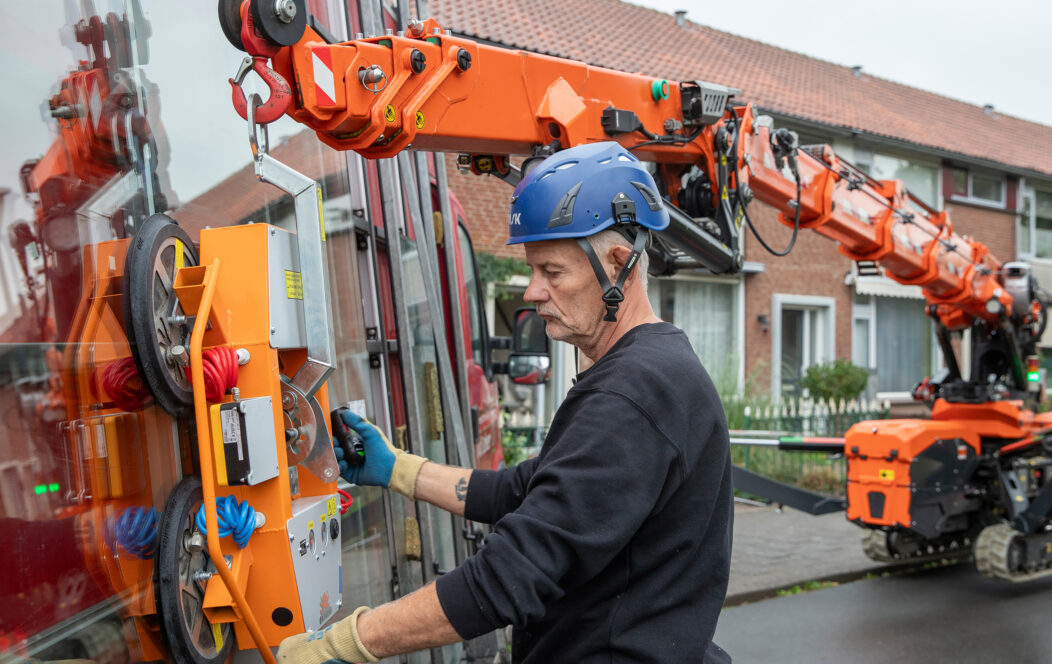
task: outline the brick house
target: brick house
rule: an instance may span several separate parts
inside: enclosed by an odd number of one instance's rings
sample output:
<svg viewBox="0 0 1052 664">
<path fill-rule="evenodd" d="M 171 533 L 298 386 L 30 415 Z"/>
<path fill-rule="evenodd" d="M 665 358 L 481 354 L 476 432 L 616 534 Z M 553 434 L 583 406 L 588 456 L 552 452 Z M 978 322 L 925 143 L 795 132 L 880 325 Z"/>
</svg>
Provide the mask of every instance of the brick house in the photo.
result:
<svg viewBox="0 0 1052 664">
<path fill-rule="evenodd" d="M 1052 290 L 1052 128 L 866 74 L 858 68 L 838 65 L 709 28 L 671 15 L 616 0 L 596 0 L 567 4 L 554 0 L 497 0 L 483 4 L 467 0 L 432 0 L 429 11 L 453 32 L 490 43 L 577 59 L 597 65 L 676 80 L 700 79 L 742 89 L 736 103 L 750 102 L 780 125 L 799 132 L 801 144 L 830 143 L 839 155 L 879 179 L 897 178 L 935 209 L 949 211 L 956 232 L 980 239 L 1000 260 L 1032 260 L 1039 278 Z M 776 394 L 795 391 L 800 374 L 809 365 L 844 356 L 871 370 L 869 392 L 903 392 L 938 366 L 940 359 L 919 287 L 903 286 L 883 276 L 858 276 L 853 263 L 838 253 L 834 243 L 803 230 L 791 255 L 782 259 L 766 253 L 750 234 L 746 241 L 747 268 L 737 277 L 719 277 L 699 271 L 651 281 L 651 298 L 659 315 L 685 329 L 710 372 L 723 385 L 745 385 Z M 506 215 L 511 189 L 497 180 L 457 174 L 450 156 L 450 185 L 464 206 L 477 250 L 500 256 L 522 256 L 518 249 L 504 246 Z M 769 245 L 784 248 L 792 231 L 776 222 L 774 210 L 756 201 L 749 212 Z M 557 352 L 556 389 L 569 378 L 569 370 L 560 373 Z M 1052 357 L 1052 334 L 1046 334 L 1047 356 Z M 505 289 L 521 293 L 522 280 Z"/>
</svg>

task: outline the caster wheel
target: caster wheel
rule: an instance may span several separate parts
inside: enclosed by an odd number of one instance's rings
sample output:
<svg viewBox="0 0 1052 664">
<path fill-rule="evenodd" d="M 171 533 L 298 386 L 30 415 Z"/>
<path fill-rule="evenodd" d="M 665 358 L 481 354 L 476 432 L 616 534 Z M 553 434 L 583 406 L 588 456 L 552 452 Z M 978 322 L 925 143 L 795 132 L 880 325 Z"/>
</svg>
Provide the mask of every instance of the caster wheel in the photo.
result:
<svg viewBox="0 0 1052 664">
<path fill-rule="evenodd" d="M 155 568 L 155 591 L 158 612 L 162 623 L 161 632 L 174 662 L 182 664 L 221 664 L 227 657 L 233 645 L 234 633 L 232 623 L 211 625 L 204 614 L 202 606 L 208 576 L 215 571 L 208 554 L 205 536 L 195 525 L 195 516 L 203 501 L 201 482 L 198 477 L 186 477 L 178 484 L 169 497 L 161 520 Z"/>
<path fill-rule="evenodd" d="M 189 360 L 189 349 L 193 320 L 186 317 L 173 289 L 174 278 L 179 266 L 190 267 L 198 264 L 197 252 L 189 236 L 168 216 L 156 213 L 145 221 L 131 242 L 125 264 L 123 298 L 125 325 L 136 367 L 158 403 L 170 414 L 179 416 L 193 404 L 192 384 L 184 372 Z"/>
</svg>

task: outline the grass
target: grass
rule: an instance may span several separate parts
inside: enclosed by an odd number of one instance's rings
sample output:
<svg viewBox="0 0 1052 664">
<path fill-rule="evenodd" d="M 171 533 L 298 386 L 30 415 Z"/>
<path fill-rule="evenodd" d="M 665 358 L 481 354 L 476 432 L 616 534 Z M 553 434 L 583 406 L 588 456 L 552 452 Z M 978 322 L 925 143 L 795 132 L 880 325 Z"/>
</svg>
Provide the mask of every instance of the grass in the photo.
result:
<svg viewBox="0 0 1052 664">
<path fill-rule="evenodd" d="M 776 592 L 776 597 L 785 597 L 838 586 L 839 583 L 831 581 L 811 581 L 795 585 L 789 588 L 781 589 Z"/>
</svg>

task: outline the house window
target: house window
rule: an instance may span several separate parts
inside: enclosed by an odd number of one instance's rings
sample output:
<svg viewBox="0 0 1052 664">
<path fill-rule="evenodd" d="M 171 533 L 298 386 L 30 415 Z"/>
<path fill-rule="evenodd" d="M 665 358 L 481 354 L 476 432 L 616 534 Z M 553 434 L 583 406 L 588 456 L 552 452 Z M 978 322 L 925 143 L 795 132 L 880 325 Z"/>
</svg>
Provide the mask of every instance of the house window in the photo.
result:
<svg viewBox="0 0 1052 664">
<path fill-rule="evenodd" d="M 773 301 L 774 319 L 772 329 L 772 388 L 775 396 L 794 396 L 801 394 L 800 381 L 809 366 L 833 361 L 835 345 L 835 299 L 827 297 L 788 295 L 775 294 Z"/>
<path fill-rule="evenodd" d="M 736 391 L 740 386 L 744 369 L 742 303 L 742 291 L 740 279 L 707 279 L 678 277 L 674 279 L 650 279 L 648 291 L 653 310 L 664 320 L 672 323 L 684 331 L 695 351 L 721 391 Z"/>
<path fill-rule="evenodd" d="M 876 388 L 878 392 L 901 392 L 911 390 L 921 379 L 930 374 L 934 366 L 933 330 L 931 319 L 926 315 L 923 301 L 910 298 L 890 297 L 874 297 L 876 361 L 875 365 Z"/>
<path fill-rule="evenodd" d="M 1052 192 L 1034 190 L 1031 216 L 1033 223 L 1035 254 L 1036 258 L 1052 258 Z"/>
<path fill-rule="evenodd" d="M 1004 175 L 972 171 L 964 168 L 952 167 L 952 187 L 951 196 L 956 199 L 1001 207 L 1005 206 L 1005 180 Z"/>
<path fill-rule="evenodd" d="M 909 192 L 929 206 L 935 206 L 938 199 L 937 192 L 937 171 L 935 167 L 919 164 L 903 158 L 878 153 L 874 153 L 868 168 L 868 173 L 873 177 L 880 180 L 897 179 L 902 181 Z"/>
</svg>

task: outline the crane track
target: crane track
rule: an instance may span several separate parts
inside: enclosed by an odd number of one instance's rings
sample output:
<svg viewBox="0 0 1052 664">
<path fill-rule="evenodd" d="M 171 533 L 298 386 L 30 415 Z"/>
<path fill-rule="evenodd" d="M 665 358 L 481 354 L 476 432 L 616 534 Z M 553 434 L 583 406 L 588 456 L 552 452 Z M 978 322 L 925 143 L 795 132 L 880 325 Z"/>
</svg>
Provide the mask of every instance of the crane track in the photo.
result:
<svg viewBox="0 0 1052 664">
<path fill-rule="evenodd" d="M 965 559 L 972 554 L 970 538 L 965 535 L 950 537 L 943 537 L 936 540 L 924 540 L 900 533 L 877 530 L 868 530 L 862 538 L 863 551 L 871 560 L 889 563 L 907 563 Z M 904 539 L 901 551 L 895 544 L 890 543 L 888 539 L 900 539 Z"/>
<path fill-rule="evenodd" d="M 1025 558 L 1025 547 L 1021 546 L 1026 537 L 1005 521 L 984 528 L 976 540 L 975 549 L 975 559 L 977 570 L 984 576 L 994 579 L 1015 582 L 1028 581 L 1052 575 L 1052 562 L 1046 562 L 1039 568 L 1027 569 Z"/>
</svg>

